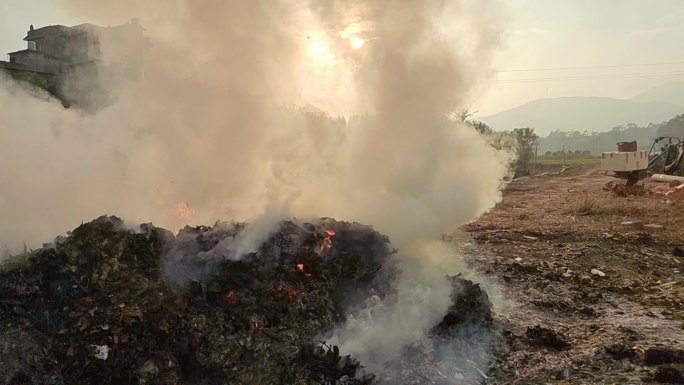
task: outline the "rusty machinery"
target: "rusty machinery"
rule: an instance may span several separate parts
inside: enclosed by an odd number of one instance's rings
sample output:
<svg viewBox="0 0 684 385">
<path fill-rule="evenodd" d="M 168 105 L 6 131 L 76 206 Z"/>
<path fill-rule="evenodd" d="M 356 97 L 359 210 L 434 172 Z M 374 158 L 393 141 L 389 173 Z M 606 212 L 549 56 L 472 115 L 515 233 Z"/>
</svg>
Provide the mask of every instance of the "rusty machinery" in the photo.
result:
<svg viewBox="0 0 684 385">
<path fill-rule="evenodd" d="M 684 143 L 677 137 L 656 137 L 648 150 L 637 150 L 637 142 L 621 142 L 617 145 L 618 151 L 602 153 L 601 162 L 601 169 L 605 171 L 611 171 L 615 177 L 625 179 L 627 185 L 632 185 L 642 179 L 654 174 L 676 175 L 680 176 L 684 175 Z"/>
</svg>

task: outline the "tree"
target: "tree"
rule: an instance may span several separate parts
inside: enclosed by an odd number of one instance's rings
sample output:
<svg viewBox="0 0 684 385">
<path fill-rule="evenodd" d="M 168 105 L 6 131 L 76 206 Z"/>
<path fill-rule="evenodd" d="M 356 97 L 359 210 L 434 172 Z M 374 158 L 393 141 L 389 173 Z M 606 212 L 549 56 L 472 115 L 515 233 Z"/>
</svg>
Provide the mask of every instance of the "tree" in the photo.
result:
<svg viewBox="0 0 684 385">
<path fill-rule="evenodd" d="M 517 146 L 518 159 L 516 169 L 516 174 L 525 175 L 530 173 L 530 161 L 534 158 L 535 148 L 538 144 L 540 138 L 535 133 L 533 128 L 515 128 L 513 131 Z"/>
<path fill-rule="evenodd" d="M 668 121 L 662 126 L 659 128 L 658 133 L 659 136 L 670 136 L 679 137 L 680 139 L 684 139 L 684 114 L 676 116 Z"/>
<path fill-rule="evenodd" d="M 470 111 L 469 108 L 463 108 L 453 113 L 452 117 L 453 119 L 461 122 L 465 122 L 469 120 L 477 111 Z"/>
<path fill-rule="evenodd" d="M 492 128 L 485 123 L 480 121 L 469 121 L 468 123 L 472 125 L 480 134 L 488 134 L 492 132 Z"/>
</svg>

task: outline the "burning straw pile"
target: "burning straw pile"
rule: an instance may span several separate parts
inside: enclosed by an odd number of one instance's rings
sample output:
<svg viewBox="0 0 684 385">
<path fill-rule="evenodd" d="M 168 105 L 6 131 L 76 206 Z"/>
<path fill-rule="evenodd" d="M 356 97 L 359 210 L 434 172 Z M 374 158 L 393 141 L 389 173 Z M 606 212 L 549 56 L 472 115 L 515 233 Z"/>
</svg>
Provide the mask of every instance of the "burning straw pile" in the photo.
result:
<svg viewBox="0 0 684 385">
<path fill-rule="evenodd" d="M 231 246 L 244 229 L 242 224 L 219 223 L 212 227 L 185 228 L 177 235 L 150 225 L 142 225 L 139 231 L 127 230 L 116 217 L 104 217 L 80 226 L 51 249 L 44 249 L 0 266 L 0 383 L 23 384 L 321 384 L 427 383 L 452 384 L 470 380 L 460 373 L 448 373 L 432 364 L 434 356 L 455 349 L 458 337 L 476 330 L 491 328 L 491 306 L 483 290 L 460 277 L 450 277 L 454 288 L 453 305 L 420 345 L 406 347 L 404 368 L 373 374 L 365 372 L 361 363 L 318 338 L 343 323 L 347 314 L 366 305 L 369 299 L 391 301 L 398 270 L 393 259 L 389 240 L 368 226 L 325 219 L 316 224 L 285 221 L 256 252 L 241 256 L 231 255 Z"/>
</svg>

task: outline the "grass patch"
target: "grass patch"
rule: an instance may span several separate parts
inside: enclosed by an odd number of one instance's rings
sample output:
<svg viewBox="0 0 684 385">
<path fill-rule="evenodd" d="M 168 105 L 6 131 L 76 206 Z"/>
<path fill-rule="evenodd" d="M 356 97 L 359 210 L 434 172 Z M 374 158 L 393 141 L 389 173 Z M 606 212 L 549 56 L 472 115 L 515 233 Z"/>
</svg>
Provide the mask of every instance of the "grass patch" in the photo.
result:
<svg viewBox="0 0 684 385">
<path fill-rule="evenodd" d="M 610 196 L 600 196 L 590 195 L 585 193 L 569 202 L 564 210 L 565 213 L 574 216 L 614 216 L 624 218 L 630 218 L 639 217 L 647 214 L 648 210 L 644 203 L 636 200 Z"/>
<path fill-rule="evenodd" d="M 548 164 L 549 165 L 569 165 L 592 164 L 600 164 L 601 160 L 600 157 L 591 157 L 589 158 L 569 158 L 564 161 L 563 159 L 555 159 L 537 158 L 537 164 L 540 165 Z"/>
<path fill-rule="evenodd" d="M 602 202 L 595 198 L 591 197 L 587 194 L 583 194 L 582 196 L 573 200 L 566 206 L 564 211 L 568 214 L 576 216 L 580 216 L 597 215 L 601 210 Z"/>
</svg>

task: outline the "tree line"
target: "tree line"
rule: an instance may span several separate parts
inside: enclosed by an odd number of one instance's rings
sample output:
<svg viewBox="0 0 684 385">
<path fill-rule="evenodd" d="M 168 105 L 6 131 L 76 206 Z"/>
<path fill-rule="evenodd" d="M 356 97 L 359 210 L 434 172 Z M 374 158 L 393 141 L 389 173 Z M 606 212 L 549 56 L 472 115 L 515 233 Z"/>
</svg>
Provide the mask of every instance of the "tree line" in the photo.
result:
<svg viewBox="0 0 684 385">
<path fill-rule="evenodd" d="M 665 136 L 678 137 L 684 141 L 684 114 L 680 114 L 665 122 L 643 126 L 633 123 L 613 127 L 607 132 L 573 131 L 554 130 L 547 137 L 541 138 L 535 133 L 533 128 L 516 128 L 510 131 L 497 131 L 483 122 L 471 119 L 472 113 L 462 111 L 454 115 L 454 120 L 459 120 L 471 126 L 481 134 L 486 137 L 490 145 L 498 149 L 508 149 L 514 151 L 517 155 L 517 160 L 511 165 L 516 175 L 525 175 L 530 173 L 531 165 L 536 153 L 538 157 L 550 159 L 582 159 L 598 155 L 603 152 L 616 151 L 617 142 L 636 141 L 640 149 L 649 149 L 654 137 Z"/>
</svg>

